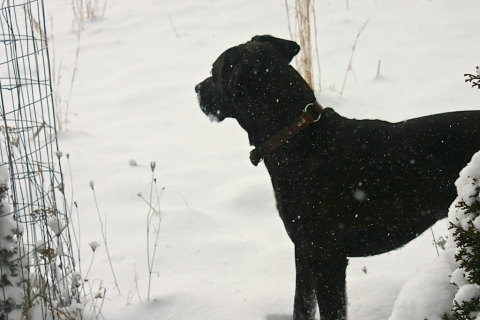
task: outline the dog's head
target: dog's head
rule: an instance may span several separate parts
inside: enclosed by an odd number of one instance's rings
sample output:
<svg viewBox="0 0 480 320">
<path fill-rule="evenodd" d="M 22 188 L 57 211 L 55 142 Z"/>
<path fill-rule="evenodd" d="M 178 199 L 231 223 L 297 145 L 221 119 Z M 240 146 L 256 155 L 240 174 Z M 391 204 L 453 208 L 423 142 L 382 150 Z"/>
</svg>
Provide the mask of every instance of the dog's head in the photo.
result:
<svg viewBox="0 0 480 320">
<path fill-rule="evenodd" d="M 196 86 L 200 107 L 205 114 L 219 122 L 227 117 L 236 118 L 241 125 L 248 131 L 249 123 L 255 122 L 274 121 L 291 106 L 296 106 L 295 117 L 299 114 L 302 106 L 315 101 L 313 91 L 295 69 L 289 65 L 294 56 L 299 52 L 300 48 L 295 42 L 276 38 L 269 36 L 254 36 L 251 41 L 229 49 L 220 55 L 213 65 L 211 76 Z"/>
</svg>

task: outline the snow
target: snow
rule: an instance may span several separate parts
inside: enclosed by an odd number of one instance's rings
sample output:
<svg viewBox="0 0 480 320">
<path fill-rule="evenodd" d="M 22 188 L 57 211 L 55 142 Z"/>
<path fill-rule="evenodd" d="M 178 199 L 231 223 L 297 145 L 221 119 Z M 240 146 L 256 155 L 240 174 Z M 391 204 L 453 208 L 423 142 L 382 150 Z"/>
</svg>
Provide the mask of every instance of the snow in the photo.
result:
<svg viewBox="0 0 480 320">
<path fill-rule="evenodd" d="M 9 177 L 8 168 L 5 166 L 0 166 L 0 185 L 7 185 L 8 187 Z"/>
<path fill-rule="evenodd" d="M 67 98 L 76 50 L 80 47 L 78 69 L 69 106 L 67 128 L 59 133 L 59 146 L 65 178 L 65 192 L 71 204 L 81 256 L 77 271 L 85 274 L 94 253 L 88 244 L 102 239 L 93 193 L 93 186 L 106 233 L 111 261 L 116 274 L 121 295 L 117 292 L 104 245 L 97 247 L 89 276 L 91 292 L 100 292 L 99 285 L 107 289 L 101 311 L 105 319 L 255 319 L 281 320 L 291 319 L 295 276 L 293 247 L 278 216 L 268 174 L 264 166 L 252 167 L 248 158 L 250 149 L 246 133 L 232 120 L 212 124 L 198 106 L 194 85 L 208 77 L 212 62 L 227 48 L 247 41 L 254 35 L 267 34 L 289 39 L 284 1 L 210 0 L 147 0 L 139 2 L 123 0 L 107 1 L 105 16 L 86 21 L 79 42 L 72 30 L 71 2 L 52 0 L 45 4 L 48 17 L 52 19 L 56 67 L 62 62 L 61 94 Z M 480 3 L 474 0 L 395 0 L 384 2 L 370 0 L 345 2 L 316 1 L 316 13 L 322 90 L 318 95 L 319 102 L 347 117 L 399 121 L 414 117 L 449 111 L 478 109 L 479 91 L 464 82 L 463 73 L 474 73 L 480 47 L 476 33 Z M 437 260 L 431 232 L 427 231 L 402 249 L 374 257 L 350 259 L 347 280 L 350 319 L 387 319 L 402 288 L 412 276 L 433 284 L 428 269 L 444 275 L 446 284 L 433 287 L 441 293 L 429 310 L 453 297 L 449 290 L 449 249 Z M 159 188 L 166 187 L 160 200 L 162 221 L 151 286 L 151 299 L 147 302 L 148 274 L 146 230 L 149 208 L 137 195 L 150 193 L 152 160 L 156 162 L 155 176 Z M 366 20 L 370 20 L 358 40 L 342 99 L 339 95 L 356 35 Z M 420 309 L 410 300 L 398 300 L 395 313 L 406 314 L 407 309 Z M 432 228 L 436 237 L 448 235 L 445 219 Z M 129 296 L 128 290 L 133 287 L 136 294 Z"/>
<path fill-rule="evenodd" d="M 465 274 L 464 270 L 460 269 L 462 268 L 456 268 L 452 273 L 450 282 L 459 286 L 462 286 L 468 284 L 468 281 Z"/>
<path fill-rule="evenodd" d="M 460 172 L 460 176 L 455 183 L 458 193 L 458 197 L 455 203 L 459 203 L 462 201 L 468 205 L 472 205 L 475 201 L 478 201 L 478 190 L 480 187 L 480 152 L 473 156 L 471 162 Z M 458 302 L 459 305 L 462 305 L 464 301 L 469 301 L 473 298 L 480 296 L 480 286 L 477 284 L 471 284 L 458 278 L 458 273 L 464 273 L 464 278 L 468 278 L 468 274 L 462 268 L 458 268 L 453 273 L 456 279 L 459 283 L 454 282 L 458 287 L 458 291 L 455 296 L 454 300 Z M 464 208 L 454 203 L 450 208 L 448 219 L 450 222 L 456 225 L 461 225 L 466 231 L 468 228 L 470 223 L 471 223 L 478 228 L 479 220 L 474 214 L 466 214 Z M 453 246 L 451 242 L 449 246 Z M 452 229 L 450 232 L 452 236 Z"/>
<path fill-rule="evenodd" d="M 477 297 L 480 295 L 480 286 L 476 284 L 468 284 L 461 286 L 455 296 L 455 300 L 459 302 L 466 301 L 470 301 L 472 298 Z"/>
<path fill-rule="evenodd" d="M 470 284 L 467 279 L 468 275 L 460 266 L 460 262 L 455 259 L 458 249 L 455 245 L 453 233 L 455 229 L 450 229 L 448 238 L 445 246 L 446 250 L 435 260 L 418 270 L 416 275 L 409 280 L 403 287 L 394 306 L 390 320 L 411 319 L 428 319 L 433 320 L 442 319 L 445 314 L 449 314 L 454 300 L 460 305 L 480 295 L 480 286 L 476 284 Z M 476 190 L 479 186 L 480 170 L 480 152 L 474 155 L 469 163 L 461 172 L 455 183 L 457 188 L 458 196 L 449 209 L 448 221 L 467 230 L 471 221 L 475 225 L 478 220 L 475 214 L 465 214 L 464 209 L 458 204 L 463 202 L 470 205 L 479 198 Z"/>
<path fill-rule="evenodd" d="M 67 223 L 64 221 L 63 221 L 55 216 L 52 216 L 52 217 L 48 219 L 47 224 L 49 226 L 56 236 L 59 236 L 63 230 L 67 227 Z"/>
<path fill-rule="evenodd" d="M 457 288 L 450 283 L 450 277 L 457 263 L 455 262 L 454 253 L 455 249 L 449 249 L 442 252 L 440 257 L 428 264 L 418 269 L 416 274 L 404 285 L 395 303 L 393 311 L 389 320 L 426 319 L 433 320 L 439 320 L 443 318 L 444 314 L 448 313 L 453 304 L 452 302 L 456 292 Z"/>
</svg>

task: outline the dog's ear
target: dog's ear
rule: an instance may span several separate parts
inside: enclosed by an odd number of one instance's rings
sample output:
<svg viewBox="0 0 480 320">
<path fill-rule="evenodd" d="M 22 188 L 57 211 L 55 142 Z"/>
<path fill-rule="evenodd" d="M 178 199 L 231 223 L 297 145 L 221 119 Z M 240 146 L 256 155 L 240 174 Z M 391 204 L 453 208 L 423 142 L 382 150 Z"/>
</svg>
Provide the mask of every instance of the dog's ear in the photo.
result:
<svg viewBox="0 0 480 320">
<path fill-rule="evenodd" d="M 268 35 L 257 35 L 250 40 L 254 42 L 267 43 L 273 46 L 280 55 L 282 57 L 287 60 L 288 63 L 290 63 L 294 56 L 298 54 L 300 50 L 300 46 L 295 42 L 278 38 Z"/>
<path fill-rule="evenodd" d="M 212 65 L 212 76 L 214 84 L 219 87 L 223 87 L 228 83 L 226 83 L 230 77 L 234 67 L 235 67 L 235 63 L 234 59 L 238 56 L 238 51 L 237 46 L 229 49 L 222 53 Z"/>
<path fill-rule="evenodd" d="M 249 62 L 251 54 L 237 46 L 229 49 L 222 54 L 214 63 L 212 69 L 212 76 L 215 86 L 222 89 L 222 93 L 228 95 L 237 94 L 241 95 L 243 90 L 244 78 L 246 75 L 245 71 L 243 70 L 245 66 L 250 64 Z"/>
</svg>

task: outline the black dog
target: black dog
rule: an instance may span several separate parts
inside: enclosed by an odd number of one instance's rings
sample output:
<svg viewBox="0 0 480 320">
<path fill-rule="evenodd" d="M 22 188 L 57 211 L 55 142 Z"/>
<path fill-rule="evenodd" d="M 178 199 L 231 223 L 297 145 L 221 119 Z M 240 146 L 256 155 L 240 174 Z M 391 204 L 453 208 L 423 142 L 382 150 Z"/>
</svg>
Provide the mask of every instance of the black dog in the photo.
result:
<svg viewBox="0 0 480 320">
<path fill-rule="evenodd" d="M 203 113 L 222 121 L 226 117 L 235 118 L 248 133 L 250 142 L 255 148 L 250 157 L 255 166 L 263 157 L 271 178 L 280 215 L 287 231 L 295 246 L 296 268 L 296 287 L 294 307 L 294 319 L 313 319 L 317 300 L 322 320 L 346 319 L 345 273 L 347 265 L 347 257 L 359 257 L 383 253 L 403 246 L 445 215 L 456 194 L 454 184 L 459 172 L 480 148 L 480 111 L 458 112 L 435 115 L 394 123 L 376 120 L 353 120 L 342 117 L 330 108 L 322 109 L 309 86 L 289 63 L 300 49 L 297 43 L 268 36 L 256 36 L 249 42 L 227 50 L 213 63 L 212 76 L 195 87 Z"/>
</svg>

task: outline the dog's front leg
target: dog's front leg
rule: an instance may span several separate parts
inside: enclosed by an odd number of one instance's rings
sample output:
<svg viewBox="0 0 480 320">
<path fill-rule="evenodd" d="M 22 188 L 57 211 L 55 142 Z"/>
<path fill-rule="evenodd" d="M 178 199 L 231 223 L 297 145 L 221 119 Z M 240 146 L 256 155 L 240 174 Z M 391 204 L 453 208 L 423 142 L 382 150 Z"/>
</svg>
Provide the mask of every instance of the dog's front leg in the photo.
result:
<svg viewBox="0 0 480 320">
<path fill-rule="evenodd" d="M 306 261 L 300 249 L 296 247 L 295 250 L 296 279 L 296 286 L 294 306 L 294 311 L 293 320 L 314 320 L 316 311 L 316 302 L 315 289 L 312 274 L 309 269 Z"/>
<path fill-rule="evenodd" d="M 347 320 L 346 291 L 345 277 L 346 275 L 346 269 L 348 261 L 345 255 L 339 254 L 337 255 L 332 253 L 327 255 L 320 253 L 318 253 L 309 260 L 311 264 L 310 266 L 313 276 L 316 295 L 319 307 L 320 315 L 321 320 Z"/>
</svg>

